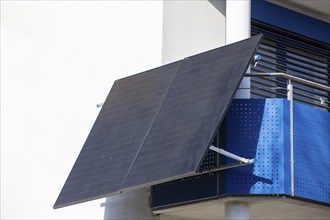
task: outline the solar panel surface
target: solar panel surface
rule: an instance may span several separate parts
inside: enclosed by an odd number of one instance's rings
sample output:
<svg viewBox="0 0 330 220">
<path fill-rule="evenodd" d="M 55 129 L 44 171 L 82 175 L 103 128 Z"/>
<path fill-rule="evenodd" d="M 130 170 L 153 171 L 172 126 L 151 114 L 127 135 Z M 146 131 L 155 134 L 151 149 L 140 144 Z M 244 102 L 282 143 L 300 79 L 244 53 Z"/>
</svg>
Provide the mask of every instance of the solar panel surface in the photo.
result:
<svg viewBox="0 0 330 220">
<path fill-rule="evenodd" d="M 115 82 L 75 164 L 54 206 L 56 208 L 108 196 L 118 192 L 151 185 L 191 175 L 197 172 L 219 125 L 223 119 L 240 82 L 249 65 L 262 36 L 257 36 L 252 38 L 190 57 L 180 61 L 122 79 Z"/>
<path fill-rule="evenodd" d="M 103 197 L 114 192 L 118 192 L 136 155 L 139 150 L 155 116 L 178 67 L 180 63 L 176 62 L 168 65 L 122 79 L 115 82 L 77 159 L 63 188 L 54 207 L 59 207 L 89 200 Z"/>
</svg>

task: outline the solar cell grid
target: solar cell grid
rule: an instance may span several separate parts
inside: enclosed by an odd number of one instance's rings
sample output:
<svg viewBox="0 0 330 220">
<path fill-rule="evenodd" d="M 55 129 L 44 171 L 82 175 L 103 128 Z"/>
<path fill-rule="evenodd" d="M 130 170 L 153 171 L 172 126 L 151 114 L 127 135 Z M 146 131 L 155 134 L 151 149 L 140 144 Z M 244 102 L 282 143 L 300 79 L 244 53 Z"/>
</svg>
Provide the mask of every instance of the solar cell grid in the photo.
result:
<svg viewBox="0 0 330 220">
<path fill-rule="evenodd" d="M 255 37 L 233 44 L 189 57 L 183 60 L 116 81 L 110 92 L 78 158 L 54 206 L 56 208 L 107 196 L 124 190 L 128 190 L 171 180 L 194 174 L 199 168 L 218 127 L 223 119 L 240 82 L 249 65 L 260 40 L 261 36 Z"/>
</svg>

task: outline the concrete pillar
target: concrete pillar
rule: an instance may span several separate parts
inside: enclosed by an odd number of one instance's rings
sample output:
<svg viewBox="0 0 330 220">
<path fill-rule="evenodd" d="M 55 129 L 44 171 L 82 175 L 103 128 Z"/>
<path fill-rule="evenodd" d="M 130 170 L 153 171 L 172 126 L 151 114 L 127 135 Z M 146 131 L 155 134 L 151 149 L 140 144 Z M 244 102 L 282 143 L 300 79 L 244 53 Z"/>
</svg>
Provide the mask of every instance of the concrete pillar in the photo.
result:
<svg viewBox="0 0 330 220">
<path fill-rule="evenodd" d="M 251 21 L 251 1 L 249 0 L 227 0 L 226 3 L 226 44 L 228 44 L 236 42 L 244 39 L 250 37 Z"/>
<path fill-rule="evenodd" d="M 245 39 L 250 37 L 251 29 L 251 0 L 226 0 L 226 45 Z M 245 202 L 239 201 L 233 201 L 225 203 L 225 216 L 226 220 L 245 220 L 250 219 L 250 211 L 249 204 Z M 234 98 L 246 99 L 250 98 L 250 77 L 244 77 L 242 82 Z M 251 72 L 249 68 L 247 72 Z"/>
<path fill-rule="evenodd" d="M 251 0 L 226 0 L 226 45 L 245 39 L 250 37 L 251 27 Z M 244 77 L 244 78 L 236 94 L 235 98 L 243 98 L 247 99 L 250 98 L 250 77 Z M 250 73 L 250 70 L 246 71 Z"/>
<path fill-rule="evenodd" d="M 123 193 L 118 195 L 113 196 L 106 198 L 106 202 L 100 205 L 105 207 L 104 219 L 109 220 L 116 220 L 123 219 L 128 220 L 135 219 L 152 220 L 156 220 L 160 219 L 159 216 L 153 215 L 149 206 L 149 202 L 150 188 L 143 188 L 145 189 L 140 189 Z"/>
<path fill-rule="evenodd" d="M 228 220 L 249 220 L 250 218 L 250 208 L 248 203 L 240 201 L 230 201 L 225 204 L 225 219 Z"/>
</svg>

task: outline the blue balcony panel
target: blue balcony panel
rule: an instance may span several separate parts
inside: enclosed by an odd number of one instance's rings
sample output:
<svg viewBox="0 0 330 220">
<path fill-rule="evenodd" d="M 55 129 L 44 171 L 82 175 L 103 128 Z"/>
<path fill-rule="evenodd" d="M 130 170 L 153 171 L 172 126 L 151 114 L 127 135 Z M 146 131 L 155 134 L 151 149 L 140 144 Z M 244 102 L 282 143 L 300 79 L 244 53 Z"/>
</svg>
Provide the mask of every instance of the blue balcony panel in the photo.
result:
<svg viewBox="0 0 330 220">
<path fill-rule="evenodd" d="M 330 204 L 330 112 L 323 111 L 298 103 L 294 104 L 294 123 L 295 169 L 295 196 L 322 202 Z"/>
<path fill-rule="evenodd" d="M 289 194 L 290 190 L 290 176 L 290 172 L 289 119 L 289 102 L 284 99 L 259 99 L 247 100 L 235 100 L 232 104 L 227 116 L 227 142 L 226 146 L 228 151 L 246 158 L 255 158 L 255 163 L 251 165 L 227 170 L 223 172 L 222 179 L 226 184 L 223 190 L 223 194 L 238 194 L 242 195 L 251 194 Z M 230 159 L 225 158 L 225 163 L 235 162 Z"/>
<path fill-rule="evenodd" d="M 290 142 L 290 110 L 289 101 L 284 99 L 246 99 L 242 100 L 234 100 L 229 109 L 225 121 L 222 125 L 219 138 L 222 144 L 220 146 L 228 151 L 249 159 L 255 158 L 255 164 L 230 169 L 213 174 L 191 177 L 157 185 L 152 187 L 152 208 L 158 208 L 187 203 L 230 195 L 291 195 Z M 319 109 L 295 102 L 294 107 L 294 175 L 295 197 L 330 205 L 330 113 Z M 218 164 L 228 164 L 236 161 L 223 157 L 216 157 L 212 154 L 208 154 L 204 160 L 204 164 L 211 166 Z"/>
</svg>

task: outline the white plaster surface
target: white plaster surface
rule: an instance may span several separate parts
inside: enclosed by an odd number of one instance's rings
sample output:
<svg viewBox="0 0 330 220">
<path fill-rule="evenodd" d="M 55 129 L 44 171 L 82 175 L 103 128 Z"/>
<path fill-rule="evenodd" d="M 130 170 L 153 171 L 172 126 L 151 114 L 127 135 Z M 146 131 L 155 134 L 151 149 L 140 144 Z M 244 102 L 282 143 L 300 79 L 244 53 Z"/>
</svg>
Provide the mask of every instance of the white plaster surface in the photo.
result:
<svg viewBox="0 0 330 220">
<path fill-rule="evenodd" d="M 94 201 L 55 210 L 52 207 L 71 169 L 100 110 L 95 105 L 104 101 L 115 79 L 140 72 L 161 65 L 162 2 L 152 1 L 1 1 L 1 193 L 0 219 L 103 219 L 104 209 L 100 207 L 101 200 Z"/>
</svg>

